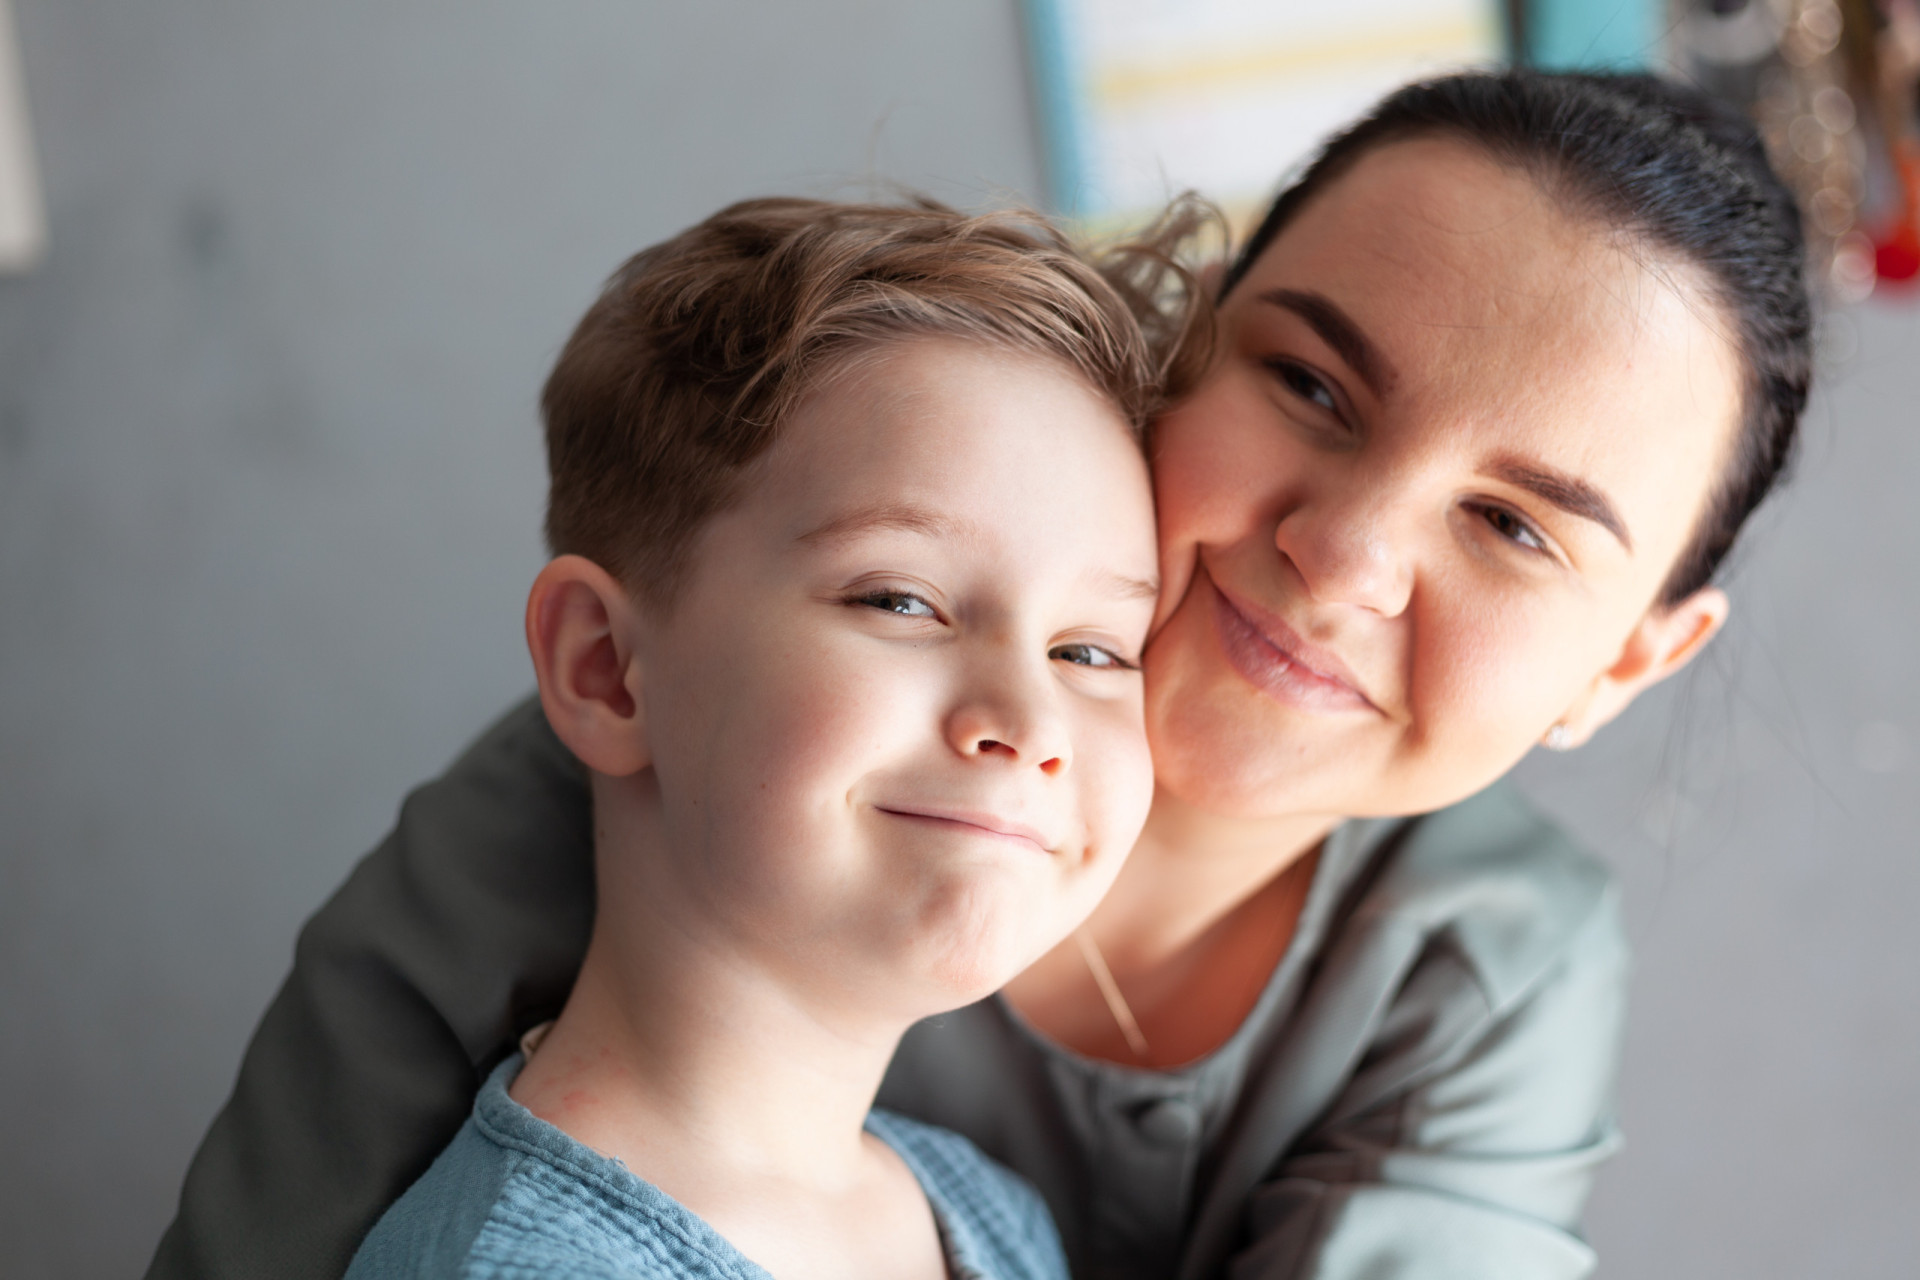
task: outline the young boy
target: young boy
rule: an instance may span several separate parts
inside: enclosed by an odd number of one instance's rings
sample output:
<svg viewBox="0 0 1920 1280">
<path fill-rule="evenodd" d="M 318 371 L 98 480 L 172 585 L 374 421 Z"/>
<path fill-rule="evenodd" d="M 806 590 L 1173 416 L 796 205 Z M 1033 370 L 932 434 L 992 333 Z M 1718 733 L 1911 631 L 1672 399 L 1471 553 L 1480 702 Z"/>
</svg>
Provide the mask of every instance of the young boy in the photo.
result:
<svg viewBox="0 0 1920 1280">
<path fill-rule="evenodd" d="M 559 1019 L 492 1074 L 458 1138 L 371 1232 L 350 1276 L 635 1275 L 819 1278 L 1065 1277 L 1051 1222 L 1035 1193 L 957 1136 L 869 1108 L 897 1039 L 913 1021 L 981 999 L 1075 929 L 1105 890 L 1143 822 L 1152 789 L 1137 664 L 1157 594 L 1151 492 L 1138 440 L 1164 363 L 1110 282 L 1030 221 L 780 199 L 738 205 L 628 262 L 586 314 L 543 394 L 551 475 L 548 563 L 529 594 L 526 627 L 546 717 L 592 777 L 598 886 L 594 932 L 582 973 Z"/>
</svg>

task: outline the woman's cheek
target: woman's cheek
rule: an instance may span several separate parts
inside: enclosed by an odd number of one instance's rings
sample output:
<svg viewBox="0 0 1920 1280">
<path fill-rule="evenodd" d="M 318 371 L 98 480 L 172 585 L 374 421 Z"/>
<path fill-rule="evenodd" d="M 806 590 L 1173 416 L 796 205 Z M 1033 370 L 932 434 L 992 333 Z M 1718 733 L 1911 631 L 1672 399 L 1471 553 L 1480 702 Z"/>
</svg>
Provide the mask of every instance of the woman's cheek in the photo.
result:
<svg viewBox="0 0 1920 1280">
<path fill-rule="evenodd" d="M 1218 374 L 1212 386 L 1167 415 L 1156 430 L 1154 456 L 1156 490 L 1163 540 L 1182 542 L 1216 542 L 1244 531 L 1263 506 L 1262 495 L 1281 478 L 1274 473 L 1284 462 L 1286 440 L 1271 420 L 1275 412 L 1264 396 L 1231 371 Z"/>
<path fill-rule="evenodd" d="M 1515 762 L 1565 708 L 1577 683 L 1568 664 L 1568 640 L 1524 600 L 1510 599 L 1436 620 L 1417 641 L 1412 684 L 1416 721 L 1424 725 L 1419 739 L 1440 758 L 1435 763 L 1464 779 L 1453 786 L 1467 795 L 1494 780 Z"/>
<path fill-rule="evenodd" d="M 1221 655 L 1207 611 L 1191 598 L 1156 636 L 1146 655 L 1147 724 L 1157 786 L 1193 805 L 1248 817 L 1268 810 L 1302 778 L 1300 755 L 1312 746 L 1273 721 Z"/>
<path fill-rule="evenodd" d="M 1150 631 L 1158 632 L 1176 610 L 1191 585 L 1197 565 L 1198 546 L 1204 540 L 1198 517 L 1207 509 L 1200 496 L 1209 491 L 1208 477 L 1190 448 L 1176 447 L 1157 452 L 1154 476 L 1154 490 L 1161 589 Z"/>
<path fill-rule="evenodd" d="M 1156 627 L 1173 611 L 1190 582 L 1199 546 L 1228 545 L 1253 535 L 1268 536 L 1261 526 L 1278 520 L 1271 510 L 1298 463 L 1287 456 L 1287 441 L 1272 421 L 1273 407 L 1231 367 L 1215 374 L 1208 387 L 1162 418 L 1155 431 L 1153 456 L 1156 509 L 1159 524 L 1163 593 Z"/>
</svg>

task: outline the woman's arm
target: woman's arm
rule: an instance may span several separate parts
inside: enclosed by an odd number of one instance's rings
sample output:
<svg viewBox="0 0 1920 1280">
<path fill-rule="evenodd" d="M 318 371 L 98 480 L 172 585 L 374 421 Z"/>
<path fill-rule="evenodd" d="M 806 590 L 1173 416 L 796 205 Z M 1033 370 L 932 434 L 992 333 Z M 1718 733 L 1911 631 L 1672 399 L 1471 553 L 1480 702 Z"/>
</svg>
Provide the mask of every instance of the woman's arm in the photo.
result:
<svg viewBox="0 0 1920 1280">
<path fill-rule="evenodd" d="M 270 1007 L 247 1050 L 233 1094 L 216 1119 L 187 1172 L 179 1209 L 148 1271 L 149 1280 L 336 1279 L 381 1211 L 421 1174 L 461 1125 L 487 1069 L 509 1049 L 517 1031 L 558 1011 L 578 969 L 591 925 L 593 894 L 590 804 L 584 776 L 530 699 L 503 717 L 441 777 L 409 795 L 395 828 L 301 931 L 292 972 Z"/>
</svg>

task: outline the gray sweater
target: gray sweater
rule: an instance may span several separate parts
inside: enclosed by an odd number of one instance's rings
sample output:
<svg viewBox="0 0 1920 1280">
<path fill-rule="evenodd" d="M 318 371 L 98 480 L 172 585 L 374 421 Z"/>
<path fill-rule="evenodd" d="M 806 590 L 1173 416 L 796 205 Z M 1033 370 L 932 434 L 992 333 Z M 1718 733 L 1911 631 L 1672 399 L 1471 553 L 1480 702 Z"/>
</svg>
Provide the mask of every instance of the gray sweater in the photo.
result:
<svg viewBox="0 0 1920 1280">
<path fill-rule="evenodd" d="M 995 999 L 920 1025 L 904 1041 L 881 1093 L 882 1106 L 958 1131 L 1033 1182 L 1048 1202 L 1079 1280 L 1360 1280 L 1554 1280 L 1585 1275 L 1594 1263 L 1577 1226 L 1596 1168 L 1616 1144 L 1611 1102 L 1627 975 L 1616 901 L 1604 871 L 1500 786 L 1419 819 L 1345 823 L 1328 839 L 1295 938 L 1248 1022 L 1215 1054 L 1174 1072 L 1144 1071 L 1084 1059 L 1043 1039 Z M 460 1130 L 481 1084 L 524 1030 L 559 1011 L 586 947 L 594 895 L 586 780 L 530 701 L 507 715 L 443 776 L 410 795 L 395 829 L 301 932 L 293 971 L 250 1044 L 237 1085 L 189 1168 L 179 1210 L 147 1274 L 155 1280 L 339 1277 L 368 1229 Z"/>
</svg>

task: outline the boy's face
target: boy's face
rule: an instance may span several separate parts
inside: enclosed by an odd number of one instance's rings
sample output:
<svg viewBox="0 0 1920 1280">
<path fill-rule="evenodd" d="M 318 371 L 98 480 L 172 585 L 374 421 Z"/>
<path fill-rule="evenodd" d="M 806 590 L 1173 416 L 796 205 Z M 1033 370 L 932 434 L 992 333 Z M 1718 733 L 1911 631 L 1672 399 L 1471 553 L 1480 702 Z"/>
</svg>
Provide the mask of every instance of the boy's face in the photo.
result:
<svg viewBox="0 0 1920 1280">
<path fill-rule="evenodd" d="M 701 532 L 685 584 L 671 611 L 636 623 L 644 728 L 656 786 L 676 895 L 715 941 L 798 983 L 910 1018 L 983 997 L 1075 928 L 1104 892 L 1142 825 L 1153 790 L 1137 665 L 1156 597 L 1156 545 L 1147 465 L 1114 409 L 1060 365 L 952 341 L 920 340 L 876 352 L 805 400 L 748 479 L 744 498 Z"/>
</svg>

